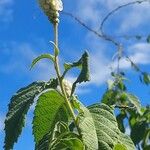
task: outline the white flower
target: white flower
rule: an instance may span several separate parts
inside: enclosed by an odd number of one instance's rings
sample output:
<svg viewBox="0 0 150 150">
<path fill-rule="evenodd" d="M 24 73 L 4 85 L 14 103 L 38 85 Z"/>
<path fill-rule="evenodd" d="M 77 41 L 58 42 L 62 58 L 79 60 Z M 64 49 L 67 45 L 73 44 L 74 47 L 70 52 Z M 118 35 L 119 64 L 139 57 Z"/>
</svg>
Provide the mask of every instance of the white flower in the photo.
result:
<svg viewBox="0 0 150 150">
<path fill-rule="evenodd" d="M 39 0 L 39 3 L 41 7 L 45 13 L 48 17 L 51 22 L 54 23 L 58 23 L 59 21 L 59 11 L 62 11 L 63 9 L 63 4 L 61 0 Z"/>
<path fill-rule="evenodd" d="M 69 81 L 65 79 L 63 79 L 63 85 L 65 90 L 67 94 L 67 96 L 70 96 L 72 88 L 72 83 Z"/>
<path fill-rule="evenodd" d="M 63 9 L 63 4 L 61 0 L 49 0 L 51 1 L 50 5 L 51 3 L 51 8 L 54 10 L 58 11 L 62 11 Z"/>
</svg>

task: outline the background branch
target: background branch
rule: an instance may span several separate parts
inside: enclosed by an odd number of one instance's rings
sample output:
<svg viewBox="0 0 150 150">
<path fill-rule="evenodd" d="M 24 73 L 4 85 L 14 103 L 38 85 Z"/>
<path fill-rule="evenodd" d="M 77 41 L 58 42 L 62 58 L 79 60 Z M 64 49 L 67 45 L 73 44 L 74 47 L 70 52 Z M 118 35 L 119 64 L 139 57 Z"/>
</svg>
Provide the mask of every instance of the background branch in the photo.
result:
<svg viewBox="0 0 150 150">
<path fill-rule="evenodd" d="M 105 34 L 103 30 L 104 25 L 107 20 L 115 13 L 121 9 L 128 6 L 137 4 L 141 4 L 145 2 L 150 2 L 150 0 L 139 0 L 131 2 L 130 2 L 126 4 L 121 5 L 114 9 L 106 15 L 102 21 L 100 26 L 100 30 L 102 34 Z"/>
<path fill-rule="evenodd" d="M 126 7 L 137 4 L 141 4 L 145 2 L 150 2 L 150 0 L 135 0 L 137 1 L 130 2 L 126 4 L 121 5 L 114 9 L 105 16 L 104 18 L 101 22 L 100 28 L 101 34 L 100 32 L 95 30 L 90 27 L 76 16 L 73 14 L 69 12 L 64 11 L 60 12 L 64 15 L 68 16 L 72 18 L 85 28 L 89 31 L 96 35 L 98 37 L 104 40 L 111 42 L 115 45 L 118 46 L 120 45 L 119 42 L 116 41 L 115 38 L 123 38 L 127 40 L 129 39 L 133 39 L 134 38 L 139 40 L 140 39 L 144 37 L 145 39 L 148 35 L 122 35 L 112 36 L 114 35 L 110 36 L 106 35 L 103 30 L 105 23 L 112 15 L 121 9 L 125 7 Z"/>
</svg>

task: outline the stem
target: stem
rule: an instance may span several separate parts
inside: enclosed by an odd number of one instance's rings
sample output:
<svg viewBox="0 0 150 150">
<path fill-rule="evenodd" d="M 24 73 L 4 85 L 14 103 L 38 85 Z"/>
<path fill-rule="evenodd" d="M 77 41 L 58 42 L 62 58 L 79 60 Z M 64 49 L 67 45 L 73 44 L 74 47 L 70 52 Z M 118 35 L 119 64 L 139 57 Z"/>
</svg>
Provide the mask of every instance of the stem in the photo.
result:
<svg viewBox="0 0 150 150">
<path fill-rule="evenodd" d="M 122 57 L 122 53 L 123 49 L 122 45 L 119 45 L 118 50 L 118 54 L 117 67 L 117 73 L 119 76 L 120 72 L 120 61 Z"/>
<path fill-rule="evenodd" d="M 70 113 L 72 117 L 78 131 L 79 135 L 81 135 L 80 130 L 77 124 L 76 120 L 76 116 L 73 109 L 71 104 L 67 96 L 63 83 L 63 78 L 62 80 L 59 66 L 59 60 L 57 55 L 56 54 L 55 52 L 55 58 L 54 65 L 58 79 L 59 84 L 63 95 L 64 95 L 64 99 L 69 111 L 70 111 Z M 57 48 L 58 46 L 58 23 L 55 23 L 54 26 L 54 34 L 55 38 L 54 36 L 55 41 L 54 41 Z"/>
</svg>

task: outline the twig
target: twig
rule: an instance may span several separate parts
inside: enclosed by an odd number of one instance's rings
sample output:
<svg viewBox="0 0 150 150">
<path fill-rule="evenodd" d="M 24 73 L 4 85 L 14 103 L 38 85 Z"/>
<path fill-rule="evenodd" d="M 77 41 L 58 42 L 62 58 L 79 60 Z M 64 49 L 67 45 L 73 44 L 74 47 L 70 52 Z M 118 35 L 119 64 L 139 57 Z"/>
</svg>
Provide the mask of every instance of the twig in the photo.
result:
<svg viewBox="0 0 150 150">
<path fill-rule="evenodd" d="M 110 17 L 111 16 L 116 12 L 121 9 L 123 8 L 131 5 L 140 4 L 144 2 L 150 2 L 150 0 L 135 0 L 137 1 L 130 2 L 126 4 L 118 6 L 118 7 L 114 9 L 106 15 L 102 21 L 100 26 L 100 30 L 102 33 L 103 35 L 104 33 L 103 28 L 105 23 Z"/>
<path fill-rule="evenodd" d="M 100 38 L 105 40 L 108 41 L 112 42 L 114 45 L 118 47 L 119 45 L 120 44 L 113 39 L 113 38 L 103 35 L 97 31 L 93 29 L 86 24 L 77 17 L 71 13 L 63 11 L 61 13 L 64 15 L 70 16 L 72 18 L 76 21 L 81 25 L 87 29 L 89 31 L 93 33 Z"/>
<path fill-rule="evenodd" d="M 93 29 L 86 24 L 77 17 L 71 13 L 63 11 L 61 13 L 64 15 L 69 16 L 79 23 L 81 25 L 87 29 L 89 31 L 93 33 L 98 37 L 107 41 L 109 41 L 116 45 L 117 46 L 119 46 L 119 42 L 117 42 L 113 39 L 116 38 L 125 38 L 123 39 L 131 38 L 135 38 L 138 36 L 136 35 L 125 35 L 113 36 L 109 36 L 104 33 L 103 28 L 105 23 L 114 13 L 123 8 L 128 6 L 136 4 L 140 4 L 144 2 L 150 2 L 150 0 L 136 0 L 136 1 L 125 4 L 118 7 L 113 10 L 106 15 L 102 21 L 100 27 L 101 33 L 100 33 L 97 31 Z M 147 37 L 145 36 L 140 36 L 143 37 Z"/>
<path fill-rule="evenodd" d="M 135 107 L 126 106 L 122 105 L 121 106 L 119 105 L 115 105 L 115 108 L 124 109 L 134 109 Z"/>
</svg>

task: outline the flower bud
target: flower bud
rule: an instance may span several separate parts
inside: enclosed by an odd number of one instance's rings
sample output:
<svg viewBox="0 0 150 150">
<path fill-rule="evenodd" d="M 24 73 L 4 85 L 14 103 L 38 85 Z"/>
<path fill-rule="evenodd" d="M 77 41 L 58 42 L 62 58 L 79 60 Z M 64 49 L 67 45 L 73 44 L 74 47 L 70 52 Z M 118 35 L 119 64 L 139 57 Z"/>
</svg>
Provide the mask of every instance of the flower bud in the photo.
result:
<svg viewBox="0 0 150 150">
<path fill-rule="evenodd" d="M 39 3 L 44 12 L 48 17 L 50 21 L 54 24 L 55 23 L 59 23 L 59 11 L 62 11 L 63 9 L 63 4 L 61 0 L 39 0 Z"/>
<path fill-rule="evenodd" d="M 65 79 L 63 79 L 63 85 L 66 92 L 67 96 L 70 96 L 72 88 L 72 83 L 69 81 Z"/>
</svg>

